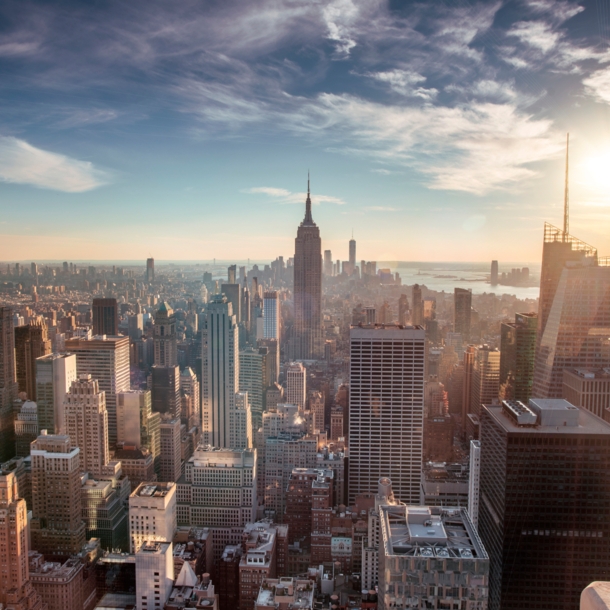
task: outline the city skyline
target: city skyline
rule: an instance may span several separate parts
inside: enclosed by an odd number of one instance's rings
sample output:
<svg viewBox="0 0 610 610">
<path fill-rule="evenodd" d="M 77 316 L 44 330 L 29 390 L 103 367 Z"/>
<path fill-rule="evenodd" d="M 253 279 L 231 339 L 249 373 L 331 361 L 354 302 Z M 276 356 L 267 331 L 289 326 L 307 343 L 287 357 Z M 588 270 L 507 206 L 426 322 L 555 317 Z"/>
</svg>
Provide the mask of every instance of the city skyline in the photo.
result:
<svg viewBox="0 0 610 610">
<path fill-rule="evenodd" d="M 539 242 L 544 220 L 561 227 L 565 132 L 571 133 L 571 232 L 610 252 L 605 210 L 609 203 L 604 167 L 608 159 L 608 35 L 606 9 L 592 2 L 510 1 L 459 6 L 334 0 L 314 5 L 261 0 L 247 7 L 232 3 L 185 4 L 171 12 L 159 3 L 82 7 L 76 4 L 68 12 L 39 3 L 4 2 L 1 14 L 8 25 L 0 36 L 0 67 L 5 85 L 0 126 L 0 197 L 5 205 L 0 227 L 0 260 L 15 260 L 26 239 L 32 259 L 124 259 L 205 260 L 290 255 L 295 209 L 305 199 L 305 171 L 311 168 L 314 214 L 324 233 L 323 249 L 343 250 L 353 230 L 359 253 L 369 260 L 540 260 Z M 81 219 L 101 208 L 94 224 Z M 515 248 L 514 234 L 530 236 Z"/>
</svg>

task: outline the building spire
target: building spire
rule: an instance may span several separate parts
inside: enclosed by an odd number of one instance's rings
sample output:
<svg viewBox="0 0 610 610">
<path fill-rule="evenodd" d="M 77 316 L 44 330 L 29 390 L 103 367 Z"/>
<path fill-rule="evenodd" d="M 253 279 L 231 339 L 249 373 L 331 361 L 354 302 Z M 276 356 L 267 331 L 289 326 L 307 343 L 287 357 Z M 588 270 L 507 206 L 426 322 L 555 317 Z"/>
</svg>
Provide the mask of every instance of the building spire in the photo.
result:
<svg viewBox="0 0 610 610">
<path fill-rule="evenodd" d="M 308 184 L 307 188 L 306 209 L 305 216 L 303 224 L 308 225 L 313 225 L 314 223 L 312 217 L 311 209 L 310 186 L 310 180 L 309 169 L 308 171 Z"/>
<path fill-rule="evenodd" d="M 564 241 L 569 233 L 569 134 L 568 132 L 566 142 L 566 150 L 565 173 L 564 207 L 564 221 L 563 225 Z"/>
</svg>

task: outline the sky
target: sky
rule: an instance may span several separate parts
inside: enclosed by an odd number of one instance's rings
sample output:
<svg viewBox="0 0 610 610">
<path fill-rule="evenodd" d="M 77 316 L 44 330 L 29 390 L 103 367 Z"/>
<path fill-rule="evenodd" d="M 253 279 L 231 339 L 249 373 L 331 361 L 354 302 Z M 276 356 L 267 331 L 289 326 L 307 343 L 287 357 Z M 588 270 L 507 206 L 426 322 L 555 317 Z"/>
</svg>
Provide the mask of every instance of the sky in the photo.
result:
<svg viewBox="0 0 610 610">
<path fill-rule="evenodd" d="M 610 6 L 603 0 L 410 1 L 354 0 L 207 0 L 53 1 L 3 0 L 0 4 L 0 260 L 121 260 L 153 257 L 164 260 L 265 259 L 293 255 L 296 229 L 303 216 L 308 170 L 310 174 L 314 218 L 334 259 L 346 259 L 351 231 L 358 243 L 357 260 L 486 261 L 540 261 L 543 222 L 562 225 L 566 137 L 570 133 L 570 232 L 610 256 Z"/>
</svg>

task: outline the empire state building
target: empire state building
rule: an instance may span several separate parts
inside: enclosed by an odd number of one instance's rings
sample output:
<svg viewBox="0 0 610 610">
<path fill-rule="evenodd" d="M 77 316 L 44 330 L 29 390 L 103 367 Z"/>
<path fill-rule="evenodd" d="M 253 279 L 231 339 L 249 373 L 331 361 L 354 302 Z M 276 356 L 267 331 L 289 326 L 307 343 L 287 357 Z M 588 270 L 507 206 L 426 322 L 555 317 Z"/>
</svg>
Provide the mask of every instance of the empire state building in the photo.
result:
<svg viewBox="0 0 610 610">
<path fill-rule="evenodd" d="M 294 309 L 295 315 L 294 338 L 294 359 L 300 359 L 304 360 L 321 358 L 322 344 L 321 306 L 322 302 L 322 265 L 321 242 L 319 228 L 312 219 L 309 180 L 308 187 L 305 216 L 298 229 L 295 241 L 294 274 Z"/>
</svg>

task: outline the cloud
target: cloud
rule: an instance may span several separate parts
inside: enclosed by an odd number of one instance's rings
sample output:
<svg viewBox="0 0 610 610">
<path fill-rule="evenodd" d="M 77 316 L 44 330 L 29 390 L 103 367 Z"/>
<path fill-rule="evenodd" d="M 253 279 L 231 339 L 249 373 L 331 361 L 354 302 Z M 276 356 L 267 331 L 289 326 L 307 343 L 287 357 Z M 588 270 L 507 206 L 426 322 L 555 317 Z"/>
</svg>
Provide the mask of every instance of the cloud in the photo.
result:
<svg viewBox="0 0 610 610">
<path fill-rule="evenodd" d="M 282 204 L 304 204 L 308 193 L 303 192 L 292 192 L 286 189 L 273 187 L 253 187 L 240 191 L 249 194 L 264 194 L 272 198 L 278 199 Z M 332 203 L 338 205 L 345 205 L 346 203 L 343 199 L 336 197 L 311 193 L 311 200 L 313 205 L 319 205 L 322 203 Z"/>
<path fill-rule="evenodd" d="M 601 102 L 610 103 L 610 68 L 599 70 L 594 72 L 589 76 L 583 80 L 583 85 L 585 89 L 585 92 L 592 96 Z"/>
<path fill-rule="evenodd" d="M 399 209 L 394 207 L 384 206 L 369 206 L 362 209 L 373 212 L 394 212 L 399 211 Z"/>
<path fill-rule="evenodd" d="M 109 177 L 107 173 L 96 168 L 89 162 L 77 160 L 64 155 L 36 148 L 25 141 L 12 137 L 0 136 L 0 180 L 12 183 L 27 184 L 42 188 L 72 193 L 78 193 L 91 190 L 108 183 Z"/>
<path fill-rule="evenodd" d="M 517 22 L 507 34 L 509 36 L 514 36 L 527 45 L 546 53 L 555 48 L 561 37 L 559 33 L 555 32 L 550 24 L 540 21 L 534 21 L 530 22 Z"/>
<path fill-rule="evenodd" d="M 400 94 L 410 97 L 418 97 L 429 101 L 434 99 L 438 95 L 438 90 L 434 88 L 424 88 L 418 84 L 426 81 L 426 77 L 413 71 L 396 69 L 391 71 L 367 73 L 365 75 L 381 82 L 388 84 L 392 90 Z"/>
</svg>

